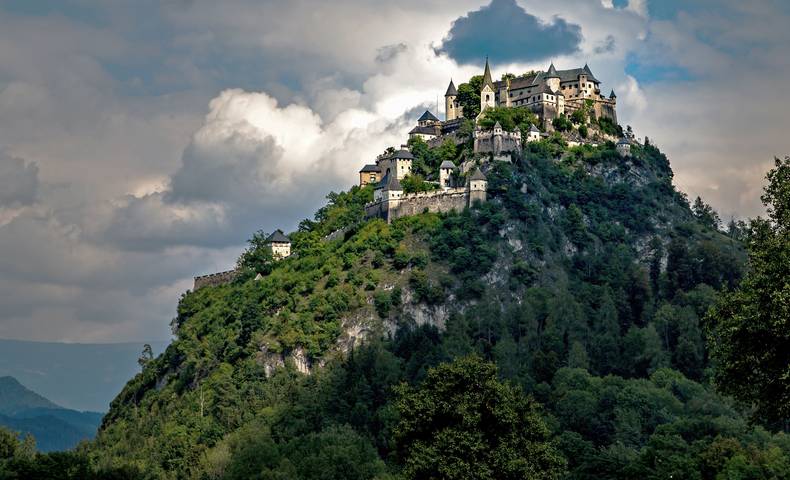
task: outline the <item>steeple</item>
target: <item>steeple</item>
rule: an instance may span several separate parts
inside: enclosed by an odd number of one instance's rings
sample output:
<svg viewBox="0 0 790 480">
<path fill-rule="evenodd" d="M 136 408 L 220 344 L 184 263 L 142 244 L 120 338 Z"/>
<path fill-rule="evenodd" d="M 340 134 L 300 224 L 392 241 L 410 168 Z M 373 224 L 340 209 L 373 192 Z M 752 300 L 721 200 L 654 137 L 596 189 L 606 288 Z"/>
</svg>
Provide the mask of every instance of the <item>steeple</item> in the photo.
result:
<svg viewBox="0 0 790 480">
<path fill-rule="evenodd" d="M 610 98 L 609 96 L 610 99 L 615 99 L 616 97 L 616 95 L 613 89 L 612 90 L 610 94 Z"/>
<path fill-rule="evenodd" d="M 560 78 L 558 73 L 553 63 L 554 62 L 552 62 L 545 77 L 546 78 Z"/>
<path fill-rule="evenodd" d="M 458 92 L 451 78 L 449 85 L 445 94 L 445 97 L 452 96 L 457 96 Z"/>
<path fill-rule="evenodd" d="M 482 85 L 484 88 L 487 84 L 491 89 L 493 92 L 494 90 L 494 85 L 493 83 L 489 65 L 488 57 L 486 57 L 486 60 L 484 73 Z"/>
</svg>

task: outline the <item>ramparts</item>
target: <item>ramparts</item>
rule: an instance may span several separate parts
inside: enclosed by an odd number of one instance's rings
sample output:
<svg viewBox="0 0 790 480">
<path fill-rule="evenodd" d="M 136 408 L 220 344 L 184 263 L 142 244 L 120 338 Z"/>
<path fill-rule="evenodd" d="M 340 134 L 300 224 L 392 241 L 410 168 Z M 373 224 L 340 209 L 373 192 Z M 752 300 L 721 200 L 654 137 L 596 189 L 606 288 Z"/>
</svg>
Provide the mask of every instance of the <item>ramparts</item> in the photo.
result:
<svg viewBox="0 0 790 480">
<path fill-rule="evenodd" d="M 238 276 L 238 270 L 231 270 L 202 276 L 194 277 L 194 284 L 193 291 L 194 291 L 207 286 L 217 286 L 227 284 L 233 281 Z"/>
<path fill-rule="evenodd" d="M 428 212 L 441 213 L 453 211 L 461 211 L 470 205 L 470 193 L 468 189 L 463 187 L 423 192 L 404 194 L 399 198 L 369 203 L 365 207 L 367 218 L 379 217 L 389 222 L 397 218 Z M 480 200 L 485 201 L 485 197 Z"/>
</svg>

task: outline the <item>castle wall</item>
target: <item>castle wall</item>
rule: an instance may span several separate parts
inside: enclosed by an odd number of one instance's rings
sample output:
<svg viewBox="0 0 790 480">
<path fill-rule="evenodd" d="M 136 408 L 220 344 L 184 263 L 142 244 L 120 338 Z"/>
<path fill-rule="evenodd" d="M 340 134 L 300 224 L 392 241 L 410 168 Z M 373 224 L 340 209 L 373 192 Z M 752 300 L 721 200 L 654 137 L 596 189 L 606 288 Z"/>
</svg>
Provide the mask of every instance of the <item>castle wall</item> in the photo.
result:
<svg viewBox="0 0 790 480">
<path fill-rule="evenodd" d="M 443 213 L 454 211 L 461 211 L 470 205 L 470 195 L 465 187 L 427 192 L 422 192 L 410 194 L 405 194 L 395 202 L 380 201 L 366 205 L 365 209 L 367 218 L 382 218 L 388 222 L 401 217 L 419 214 L 424 212 Z M 485 201 L 485 189 L 481 192 L 472 192 L 475 200 Z"/>
<path fill-rule="evenodd" d="M 203 276 L 194 277 L 194 281 L 193 292 L 203 287 L 212 286 L 212 287 L 230 283 L 235 279 L 238 274 L 238 270 L 231 270 L 229 271 L 221 272 Z"/>
</svg>

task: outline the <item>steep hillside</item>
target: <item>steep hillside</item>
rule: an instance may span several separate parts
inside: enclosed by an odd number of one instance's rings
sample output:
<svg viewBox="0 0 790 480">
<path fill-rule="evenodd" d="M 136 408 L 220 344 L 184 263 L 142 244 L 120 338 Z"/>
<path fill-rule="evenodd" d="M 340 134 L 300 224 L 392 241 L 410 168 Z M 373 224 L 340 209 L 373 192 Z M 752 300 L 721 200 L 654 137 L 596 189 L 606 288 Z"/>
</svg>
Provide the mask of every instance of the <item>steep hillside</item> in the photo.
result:
<svg viewBox="0 0 790 480">
<path fill-rule="evenodd" d="M 330 203 L 291 235 L 297 255 L 272 265 L 253 247 L 240 259 L 245 272 L 232 284 L 184 294 L 173 326 L 178 338 L 123 389 L 106 416 L 91 455 L 98 465 L 133 464 L 160 478 L 249 478 L 250 471 L 299 472 L 302 464 L 343 465 L 339 458 L 371 469 L 341 478 L 384 478 L 402 473 L 409 448 L 398 400 L 406 393 L 398 384 L 420 385 L 431 366 L 473 354 L 495 362 L 500 376 L 539 401 L 554 444 L 566 459 L 570 478 L 713 478 L 730 467 L 731 458 L 759 464 L 787 451 L 787 441 L 749 426 L 741 412 L 707 386 L 707 357 L 700 319 L 719 288 L 738 283 L 745 258 L 739 241 L 720 232 L 671 185 L 672 173 L 665 155 L 651 145 L 633 147 L 633 157 L 622 159 L 612 145 L 570 148 L 557 136 L 531 144 L 511 163 L 481 164 L 488 177 L 489 201 L 454 215 L 421 214 L 392 222 L 364 221 L 362 206 L 373 197 L 370 187 L 328 196 Z M 413 149 L 428 171 L 441 160 L 439 152 Z M 317 478 L 307 469 L 298 478 Z"/>
</svg>

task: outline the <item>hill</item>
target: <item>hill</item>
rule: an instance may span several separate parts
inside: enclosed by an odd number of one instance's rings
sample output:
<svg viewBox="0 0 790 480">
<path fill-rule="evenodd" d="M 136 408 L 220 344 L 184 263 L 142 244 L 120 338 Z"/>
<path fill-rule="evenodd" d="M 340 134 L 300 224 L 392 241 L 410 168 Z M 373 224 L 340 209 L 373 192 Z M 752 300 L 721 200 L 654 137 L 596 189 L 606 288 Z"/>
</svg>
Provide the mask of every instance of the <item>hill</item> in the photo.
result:
<svg viewBox="0 0 790 480">
<path fill-rule="evenodd" d="M 80 441 L 93 439 L 103 416 L 95 412 L 82 412 L 65 409 L 23 386 L 14 377 L 0 377 L 0 425 L 23 435 L 30 434 L 34 436 L 39 450 L 44 452 L 73 449 Z"/>
<path fill-rule="evenodd" d="M 244 271 L 232 284 L 185 293 L 178 305 L 177 339 L 124 388 L 105 417 L 91 456 L 97 465 L 135 464 L 158 478 L 246 478 L 259 471 L 317 479 L 317 470 L 341 478 L 370 478 L 390 474 L 410 476 L 415 459 L 409 423 L 410 388 L 431 389 L 433 367 L 471 355 L 496 363 L 498 376 L 539 402 L 554 447 L 567 462 L 568 478 L 711 478 L 742 468 L 780 468 L 789 451 L 787 439 L 748 424 L 747 413 L 712 389 L 701 318 L 721 288 L 738 284 L 746 259 L 735 228 L 728 236 L 718 230 L 710 209 L 700 201 L 692 209 L 686 197 L 674 189 L 669 161 L 654 145 L 633 145 L 631 158 L 620 158 L 612 144 L 569 148 L 559 136 L 529 144 L 512 162 L 481 163 L 488 177 L 489 201 L 453 215 L 421 214 L 387 223 L 364 219 L 362 206 L 373 198 L 370 186 L 328 196 L 329 203 L 291 235 L 297 255 L 273 265 L 254 246 L 239 259 Z M 413 142 L 416 161 L 428 171 L 437 169 L 443 153 Z M 472 158 L 466 145 L 452 159 Z M 351 473 L 348 464 L 369 469 Z"/>
<path fill-rule="evenodd" d="M 0 376 L 11 376 L 42 395 L 65 408 L 105 412 L 108 408 L 111 400 L 118 394 L 126 382 L 140 370 L 137 361 L 143 348 L 143 343 L 97 344 L 85 344 L 23 341 L 0 339 Z M 166 343 L 160 342 L 151 343 L 154 352 L 159 353 L 166 347 Z"/>
</svg>

